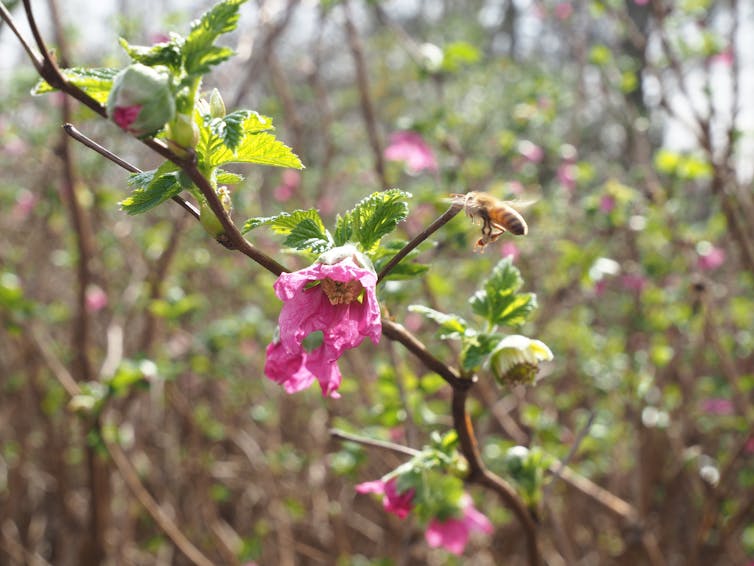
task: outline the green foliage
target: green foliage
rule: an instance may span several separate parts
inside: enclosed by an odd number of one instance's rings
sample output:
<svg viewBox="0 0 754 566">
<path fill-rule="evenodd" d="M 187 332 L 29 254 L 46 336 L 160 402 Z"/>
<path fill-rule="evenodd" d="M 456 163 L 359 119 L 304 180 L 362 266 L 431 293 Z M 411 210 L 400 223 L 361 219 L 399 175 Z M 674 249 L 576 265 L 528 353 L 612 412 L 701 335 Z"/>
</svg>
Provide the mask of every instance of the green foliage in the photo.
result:
<svg viewBox="0 0 754 566">
<path fill-rule="evenodd" d="M 404 220 L 408 214 L 408 206 L 405 201 L 412 196 L 408 193 L 395 188 L 385 191 L 373 193 L 358 203 L 353 209 L 337 217 L 334 235 L 335 245 L 339 246 L 349 242 L 358 243 L 366 253 L 373 253 L 382 238 L 394 230 L 398 223 Z"/>
<path fill-rule="evenodd" d="M 468 333 L 463 343 L 463 348 L 461 354 L 461 369 L 467 372 L 472 372 L 478 369 L 486 361 L 488 357 L 495 349 L 499 342 L 503 339 L 502 335 L 496 334 L 476 333 L 472 334 Z"/>
<path fill-rule="evenodd" d="M 409 311 L 418 313 L 435 322 L 439 325 L 438 336 L 442 339 L 460 339 L 468 332 L 468 324 L 464 319 L 457 315 L 453 314 L 446 314 L 422 305 L 409 305 Z"/>
<path fill-rule="evenodd" d="M 329 249 L 333 246 L 332 238 L 326 229 L 317 209 L 297 210 L 291 213 L 284 213 L 271 217 L 249 219 L 245 224 L 242 231 L 245 233 L 260 226 L 268 225 L 275 233 L 287 236 L 284 245 L 299 250 L 309 250 L 316 254 L 320 254 Z"/>
<path fill-rule="evenodd" d="M 190 33 L 186 39 L 183 51 L 184 59 L 184 66 L 188 75 L 203 74 L 209 72 L 210 68 L 226 60 L 233 55 L 233 49 L 213 45 L 215 41 L 220 35 L 228 33 L 236 28 L 239 18 L 238 8 L 247 0 L 227 0 L 216 5 L 192 23 Z"/>
<path fill-rule="evenodd" d="M 517 293 L 523 283 L 520 273 L 508 256 L 497 264 L 488 279 L 483 283 L 483 287 L 473 295 L 470 301 L 473 311 L 484 318 L 491 326 L 503 325 L 518 327 L 524 323 L 529 315 L 537 305 L 536 296 L 531 293 Z"/>
<path fill-rule="evenodd" d="M 66 80 L 77 87 L 102 104 L 106 102 L 110 90 L 115 76 L 119 71 L 119 69 L 109 68 L 96 68 L 75 67 L 60 70 Z M 40 79 L 30 92 L 35 95 L 46 94 L 58 90 L 50 85 L 44 80 Z"/>
<path fill-rule="evenodd" d="M 181 192 L 182 188 L 179 173 L 176 166 L 168 161 L 158 169 L 134 174 L 129 179 L 129 185 L 135 188 L 131 195 L 120 202 L 121 209 L 131 215 L 144 213 Z"/>
<path fill-rule="evenodd" d="M 413 279 L 427 272 L 430 266 L 413 261 L 420 253 L 420 249 L 414 249 L 408 254 L 388 274 L 387 279 L 398 280 L 402 280 Z M 371 258 L 376 271 L 379 273 L 387 264 L 408 242 L 406 240 L 398 239 L 387 242 L 382 242 L 373 252 Z"/>
<path fill-rule="evenodd" d="M 170 34 L 170 41 L 158 43 L 150 46 L 138 46 L 129 44 L 123 37 L 119 41 L 121 46 L 126 52 L 133 62 L 140 63 L 149 66 L 164 66 L 170 68 L 174 73 L 179 73 L 181 69 L 183 58 L 182 50 L 183 46 L 183 38 L 176 34 Z"/>
</svg>

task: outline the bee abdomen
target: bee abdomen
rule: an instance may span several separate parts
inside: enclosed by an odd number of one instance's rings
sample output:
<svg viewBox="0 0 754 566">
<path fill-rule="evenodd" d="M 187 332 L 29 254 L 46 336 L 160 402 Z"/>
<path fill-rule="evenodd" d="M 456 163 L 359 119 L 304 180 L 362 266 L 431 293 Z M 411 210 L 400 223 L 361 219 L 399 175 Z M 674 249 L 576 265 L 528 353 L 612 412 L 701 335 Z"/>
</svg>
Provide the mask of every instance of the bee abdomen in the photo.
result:
<svg viewBox="0 0 754 566">
<path fill-rule="evenodd" d="M 515 212 L 507 211 L 503 214 L 504 227 L 513 234 L 518 236 L 525 235 L 527 232 L 528 228 L 525 222 L 521 216 Z"/>
</svg>

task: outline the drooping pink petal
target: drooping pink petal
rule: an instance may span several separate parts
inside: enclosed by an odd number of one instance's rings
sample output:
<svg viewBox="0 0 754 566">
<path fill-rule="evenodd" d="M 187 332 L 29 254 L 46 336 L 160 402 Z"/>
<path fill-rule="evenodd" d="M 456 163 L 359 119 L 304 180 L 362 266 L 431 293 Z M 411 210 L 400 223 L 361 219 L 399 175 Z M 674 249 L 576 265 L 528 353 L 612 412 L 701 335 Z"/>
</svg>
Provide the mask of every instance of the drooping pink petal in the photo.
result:
<svg viewBox="0 0 754 566">
<path fill-rule="evenodd" d="M 128 130 L 130 125 L 134 123 L 140 114 L 142 107 L 141 105 L 132 105 L 134 106 L 122 107 L 116 107 L 113 116 L 113 121 L 120 127 L 125 130 Z"/>
<path fill-rule="evenodd" d="M 464 550 L 472 531 L 480 531 L 490 534 L 493 530 L 493 526 L 487 518 L 473 506 L 472 499 L 465 494 L 462 501 L 463 509 L 461 518 L 451 518 L 444 521 L 431 520 L 425 533 L 426 542 L 432 547 L 442 547 L 454 554 L 461 555 Z"/>
<path fill-rule="evenodd" d="M 377 480 L 358 484 L 355 488 L 357 492 L 362 494 L 371 493 L 383 495 L 383 506 L 385 510 L 394 514 L 401 519 L 405 518 L 409 514 L 413 508 L 414 489 L 408 489 L 401 493 L 397 492 L 397 478 L 392 478 L 386 482 L 382 480 Z"/>
</svg>

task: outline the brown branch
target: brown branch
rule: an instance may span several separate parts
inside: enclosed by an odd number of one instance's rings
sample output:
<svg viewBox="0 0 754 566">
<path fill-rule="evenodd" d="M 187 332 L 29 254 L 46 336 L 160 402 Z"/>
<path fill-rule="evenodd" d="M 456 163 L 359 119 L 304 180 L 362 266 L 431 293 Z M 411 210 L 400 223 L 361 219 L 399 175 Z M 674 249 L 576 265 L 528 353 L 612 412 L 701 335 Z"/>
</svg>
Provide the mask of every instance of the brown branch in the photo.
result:
<svg viewBox="0 0 754 566">
<path fill-rule="evenodd" d="M 356 81 L 361 103 L 361 110 L 374 160 L 374 170 L 383 189 L 388 189 L 388 184 L 386 176 L 384 159 L 381 142 L 380 142 L 374 108 L 370 93 L 368 75 L 363 49 L 356 26 L 354 24 L 349 0 L 344 0 L 342 4 L 349 47 L 354 61 L 356 76 Z"/>
<path fill-rule="evenodd" d="M 432 234 L 438 230 L 458 214 L 463 207 L 463 204 L 454 202 L 447 211 L 439 217 L 423 231 L 415 237 L 394 256 L 380 272 L 378 275 L 378 283 L 384 279 L 409 253 L 423 242 Z"/>
</svg>

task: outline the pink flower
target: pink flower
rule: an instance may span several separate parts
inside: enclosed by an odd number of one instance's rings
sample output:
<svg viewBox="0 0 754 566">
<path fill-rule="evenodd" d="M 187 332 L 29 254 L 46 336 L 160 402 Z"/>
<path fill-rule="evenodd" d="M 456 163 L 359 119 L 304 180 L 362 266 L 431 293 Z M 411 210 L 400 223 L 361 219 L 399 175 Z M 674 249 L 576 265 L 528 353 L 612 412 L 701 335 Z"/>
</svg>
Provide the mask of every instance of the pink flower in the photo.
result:
<svg viewBox="0 0 754 566">
<path fill-rule="evenodd" d="M 712 63 L 717 63 L 723 66 L 731 66 L 734 61 L 735 55 L 734 51 L 732 47 L 729 46 L 724 49 L 710 58 Z"/>
<path fill-rule="evenodd" d="M 116 107 L 113 114 L 113 121 L 121 128 L 128 131 L 130 126 L 135 122 L 139 115 L 142 107 L 141 105 L 132 105 L 134 106 L 122 107 Z"/>
<path fill-rule="evenodd" d="M 627 274 L 621 277 L 621 283 L 624 288 L 628 290 L 639 292 L 643 291 L 643 290 L 647 283 L 646 279 L 642 276 L 637 274 Z"/>
<path fill-rule="evenodd" d="M 561 2 L 555 6 L 555 14 L 558 19 L 562 20 L 566 20 L 572 15 L 573 11 L 573 6 L 568 2 Z"/>
<path fill-rule="evenodd" d="M 568 190 L 572 192 L 576 185 L 576 176 L 577 170 L 575 165 L 571 163 L 563 163 L 558 167 L 557 174 L 557 180 Z"/>
<path fill-rule="evenodd" d="M 38 201 L 38 196 L 24 188 L 18 195 L 16 199 L 16 203 L 12 209 L 11 216 L 18 221 L 24 221 L 32 212 Z"/>
<path fill-rule="evenodd" d="M 501 246 L 501 254 L 502 258 L 509 257 L 514 261 L 520 256 L 520 252 L 515 243 L 509 241 L 505 241 Z"/>
<path fill-rule="evenodd" d="M 285 169 L 281 176 L 281 183 L 273 191 L 274 198 L 279 202 L 285 202 L 291 198 L 300 186 L 301 180 L 301 176 L 299 172 L 291 169 Z"/>
<path fill-rule="evenodd" d="M 425 170 L 432 172 L 437 172 L 438 166 L 434 153 L 424 140 L 420 134 L 410 131 L 401 131 L 391 134 L 389 144 L 384 151 L 384 158 L 391 161 L 401 161 L 405 162 L 407 171 L 411 174 L 417 174 Z"/>
<path fill-rule="evenodd" d="M 714 270 L 720 267 L 725 261 L 726 255 L 723 249 L 712 246 L 710 246 L 709 249 L 703 250 L 707 253 L 699 253 L 697 260 L 697 267 L 702 270 Z"/>
<path fill-rule="evenodd" d="M 747 441 L 745 445 L 744 450 L 747 454 L 754 454 L 754 437 L 750 437 Z"/>
<path fill-rule="evenodd" d="M 614 196 L 610 195 L 603 195 L 600 200 L 599 205 L 599 211 L 605 214 L 608 214 L 614 210 L 616 204 L 616 200 Z"/>
<path fill-rule="evenodd" d="M 528 140 L 522 140 L 518 145 L 518 151 L 524 158 L 533 163 L 540 163 L 544 157 L 544 150 L 539 146 Z"/>
<path fill-rule="evenodd" d="M 393 513 L 401 519 L 405 518 L 411 511 L 413 507 L 413 499 L 415 492 L 414 488 L 409 488 L 402 493 L 398 493 L 397 488 L 397 478 L 392 478 L 386 482 L 379 480 L 358 484 L 355 489 L 359 493 L 373 493 L 383 495 L 383 505 L 386 511 Z"/>
<path fill-rule="evenodd" d="M 85 307 L 87 311 L 91 313 L 96 312 L 108 305 L 108 298 L 106 292 L 100 287 L 96 285 L 89 285 L 86 290 L 85 297 Z"/>
<path fill-rule="evenodd" d="M 279 337 L 268 346 L 264 371 L 268 378 L 282 385 L 289 394 L 308 388 L 316 378 L 324 395 L 337 398 L 341 377 L 337 362 L 345 350 L 356 347 L 367 337 L 378 344 L 381 334 L 381 318 L 375 291 L 377 277 L 373 270 L 360 266 L 356 259 L 361 254 L 352 246 L 348 245 L 329 251 L 310 267 L 291 273 L 282 273 L 274 285 L 275 293 L 284 303 L 279 318 Z M 306 351 L 303 342 L 309 334 L 322 332 L 322 343 L 311 351 Z"/>
<path fill-rule="evenodd" d="M 733 404 L 730 400 L 721 398 L 707 398 L 702 403 L 702 410 L 707 413 L 715 415 L 728 415 L 733 414 L 734 410 Z"/>
<path fill-rule="evenodd" d="M 481 531 L 489 534 L 493 532 L 493 527 L 489 519 L 474 507 L 471 498 L 465 494 L 462 501 L 463 509 L 461 518 L 452 518 L 441 522 L 435 519 L 430 522 L 425 534 L 426 541 L 432 547 L 442 547 L 454 554 L 461 555 L 464 550 L 472 531 Z"/>
<path fill-rule="evenodd" d="M 639 6 L 646 5 L 649 3 L 649 0 L 634 0 L 634 3 Z"/>
</svg>

